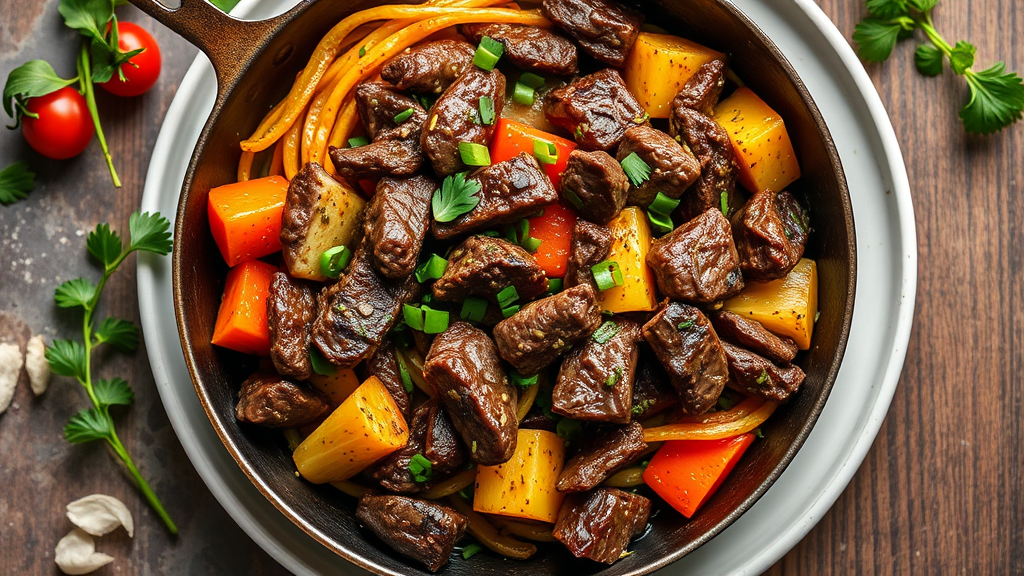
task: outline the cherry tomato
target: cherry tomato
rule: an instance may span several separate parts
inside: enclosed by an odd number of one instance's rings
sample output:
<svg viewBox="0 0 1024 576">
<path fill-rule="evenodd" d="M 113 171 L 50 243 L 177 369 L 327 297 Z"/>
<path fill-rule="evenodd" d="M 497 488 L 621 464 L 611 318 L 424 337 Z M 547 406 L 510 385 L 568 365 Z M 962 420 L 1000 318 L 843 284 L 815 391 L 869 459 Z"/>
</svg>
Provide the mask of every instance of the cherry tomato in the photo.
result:
<svg viewBox="0 0 1024 576">
<path fill-rule="evenodd" d="M 85 150 L 95 133 L 95 128 L 84 97 L 73 88 L 68 86 L 46 95 L 29 99 L 25 108 L 30 112 L 36 114 L 39 118 L 24 117 L 22 121 L 22 131 L 24 137 L 31 147 L 44 156 L 55 159 L 66 159 L 76 156 Z"/>
<path fill-rule="evenodd" d="M 110 80 L 99 85 L 112 94 L 124 97 L 138 96 L 150 90 L 157 80 L 161 70 L 162 62 L 160 50 L 154 38 L 145 30 L 137 25 L 130 22 L 118 22 L 118 41 L 121 50 L 127 52 L 141 48 L 145 50 L 131 58 L 128 63 L 120 66 L 126 81 L 122 81 L 116 71 Z"/>
</svg>

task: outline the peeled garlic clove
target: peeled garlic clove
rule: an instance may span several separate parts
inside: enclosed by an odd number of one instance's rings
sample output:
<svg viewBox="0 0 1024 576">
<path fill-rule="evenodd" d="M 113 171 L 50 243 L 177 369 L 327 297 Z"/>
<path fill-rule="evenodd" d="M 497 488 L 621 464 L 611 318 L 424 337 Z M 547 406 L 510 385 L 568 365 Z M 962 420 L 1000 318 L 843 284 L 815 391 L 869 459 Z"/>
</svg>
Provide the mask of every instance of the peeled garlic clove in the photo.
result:
<svg viewBox="0 0 1024 576">
<path fill-rule="evenodd" d="M 81 575 L 90 573 L 103 566 L 112 562 L 114 558 L 108 555 L 96 552 L 94 539 L 87 533 L 76 527 L 58 542 L 55 549 L 55 562 L 63 573 L 70 575 Z"/>
<path fill-rule="evenodd" d="M 101 494 L 93 494 L 67 504 L 67 517 L 77 526 L 89 534 L 96 536 L 101 536 L 113 531 L 123 525 L 131 538 L 133 535 L 133 518 L 125 504 L 116 498 Z"/>
<path fill-rule="evenodd" d="M 0 344 L 0 414 L 2 414 L 8 407 L 13 399 L 16 387 L 24 360 L 19 346 L 14 344 Z"/>
<path fill-rule="evenodd" d="M 27 351 L 25 359 L 25 367 L 29 377 L 32 391 L 37 396 L 43 394 L 47 389 L 51 372 L 49 365 L 45 358 L 45 344 L 41 335 L 37 335 L 30 339 L 27 344 Z"/>
</svg>

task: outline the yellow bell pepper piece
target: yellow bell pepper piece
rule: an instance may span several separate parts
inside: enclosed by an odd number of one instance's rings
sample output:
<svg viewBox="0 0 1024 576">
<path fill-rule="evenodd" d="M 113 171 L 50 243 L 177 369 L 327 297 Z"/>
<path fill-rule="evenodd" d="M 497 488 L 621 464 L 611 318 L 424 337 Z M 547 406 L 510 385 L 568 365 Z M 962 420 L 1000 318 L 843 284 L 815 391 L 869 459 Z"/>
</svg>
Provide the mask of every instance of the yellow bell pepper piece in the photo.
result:
<svg viewBox="0 0 1024 576">
<path fill-rule="evenodd" d="M 352 369 L 343 369 L 337 368 L 334 373 L 330 375 L 312 374 L 307 381 L 326 396 L 332 408 L 336 408 L 342 404 L 360 385 L 358 377 Z"/>
<path fill-rule="evenodd" d="M 613 237 L 613 244 L 607 259 L 618 264 L 623 276 L 623 284 L 604 291 L 599 295 L 599 304 L 602 309 L 617 313 L 654 310 L 657 304 L 656 284 L 652 273 L 645 261 L 652 242 L 650 229 L 645 213 L 638 207 L 631 206 L 625 208 L 616 219 L 609 224 Z"/>
<path fill-rule="evenodd" d="M 670 114 L 670 103 L 685 84 L 702 65 L 716 59 L 725 59 L 725 55 L 694 42 L 672 35 L 641 32 L 625 62 L 624 69 L 624 80 L 631 93 L 635 95 L 643 108 L 652 118 L 668 118 Z"/>
<path fill-rule="evenodd" d="M 565 447 L 562 439 L 555 434 L 544 430 L 519 429 L 516 450 L 510 460 L 497 466 L 480 466 L 477 472 L 473 508 L 477 512 L 537 520 L 552 523 L 556 521 L 564 495 L 556 489 L 557 480 L 563 469 L 565 458 Z"/>
<path fill-rule="evenodd" d="M 789 136 L 782 118 L 749 88 L 741 87 L 728 98 L 719 102 L 714 111 L 714 119 L 726 129 L 732 141 L 739 165 L 741 184 L 753 193 L 768 189 L 778 193 L 801 176 L 800 168 Z"/>
<path fill-rule="evenodd" d="M 778 335 L 791 337 L 802 351 L 809 349 L 817 311 L 817 278 L 815 261 L 803 258 L 785 278 L 765 283 L 750 282 L 740 294 L 724 302 L 723 309 L 736 313 L 744 317 L 759 321 L 768 330 Z"/>
</svg>

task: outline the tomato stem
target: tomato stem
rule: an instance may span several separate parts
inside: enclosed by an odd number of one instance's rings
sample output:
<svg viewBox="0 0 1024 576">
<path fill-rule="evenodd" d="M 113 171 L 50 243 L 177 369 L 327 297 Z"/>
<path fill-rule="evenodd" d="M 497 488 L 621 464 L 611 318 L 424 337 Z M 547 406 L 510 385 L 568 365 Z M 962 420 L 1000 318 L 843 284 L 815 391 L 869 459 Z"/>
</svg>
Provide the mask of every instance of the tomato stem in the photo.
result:
<svg viewBox="0 0 1024 576">
<path fill-rule="evenodd" d="M 85 39 L 81 45 L 78 62 L 79 82 L 94 124 L 97 137 L 115 187 L 120 188 L 121 183 L 114 167 L 101 125 L 98 111 L 95 100 L 95 92 L 91 74 L 91 66 L 89 48 L 89 42 Z"/>
</svg>

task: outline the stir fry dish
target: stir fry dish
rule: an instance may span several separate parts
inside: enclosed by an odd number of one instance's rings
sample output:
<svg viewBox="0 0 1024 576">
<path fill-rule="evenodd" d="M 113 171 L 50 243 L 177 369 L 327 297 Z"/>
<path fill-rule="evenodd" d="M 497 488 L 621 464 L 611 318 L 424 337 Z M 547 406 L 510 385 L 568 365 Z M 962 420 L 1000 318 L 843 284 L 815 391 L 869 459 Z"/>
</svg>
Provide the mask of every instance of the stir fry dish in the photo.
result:
<svg viewBox="0 0 1024 576">
<path fill-rule="evenodd" d="M 466 562 L 483 549 L 514 559 L 562 552 L 608 565 L 628 556 L 631 543 L 646 532 L 653 509 L 693 518 L 756 440 L 775 408 L 797 394 L 805 377 L 799 355 L 810 347 L 817 314 L 816 262 L 803 257 L 811 231 L 806 205 L 787 189 L 801 172 L 782 117 L 729 70 L 728 55 L 645 25 L 642 14 L 609 0 L 545 0 L 539 6 L 498 0 L 436 0 L 418 5 L 385 5 L 346 16 L 324 38 L 286 96 L 242 143 L 237 182 L 209 190 L 209 228 L 229 268 L 212 344 L 259 358 L 259 370 L 240 383 L 236 415 L 242 425 L 279 428 L 292 451 L 298 482 L 329 484 L 358 500 L 354 515 L 380 541 L 433 572 L 451 561 Z"/>
</svg>

